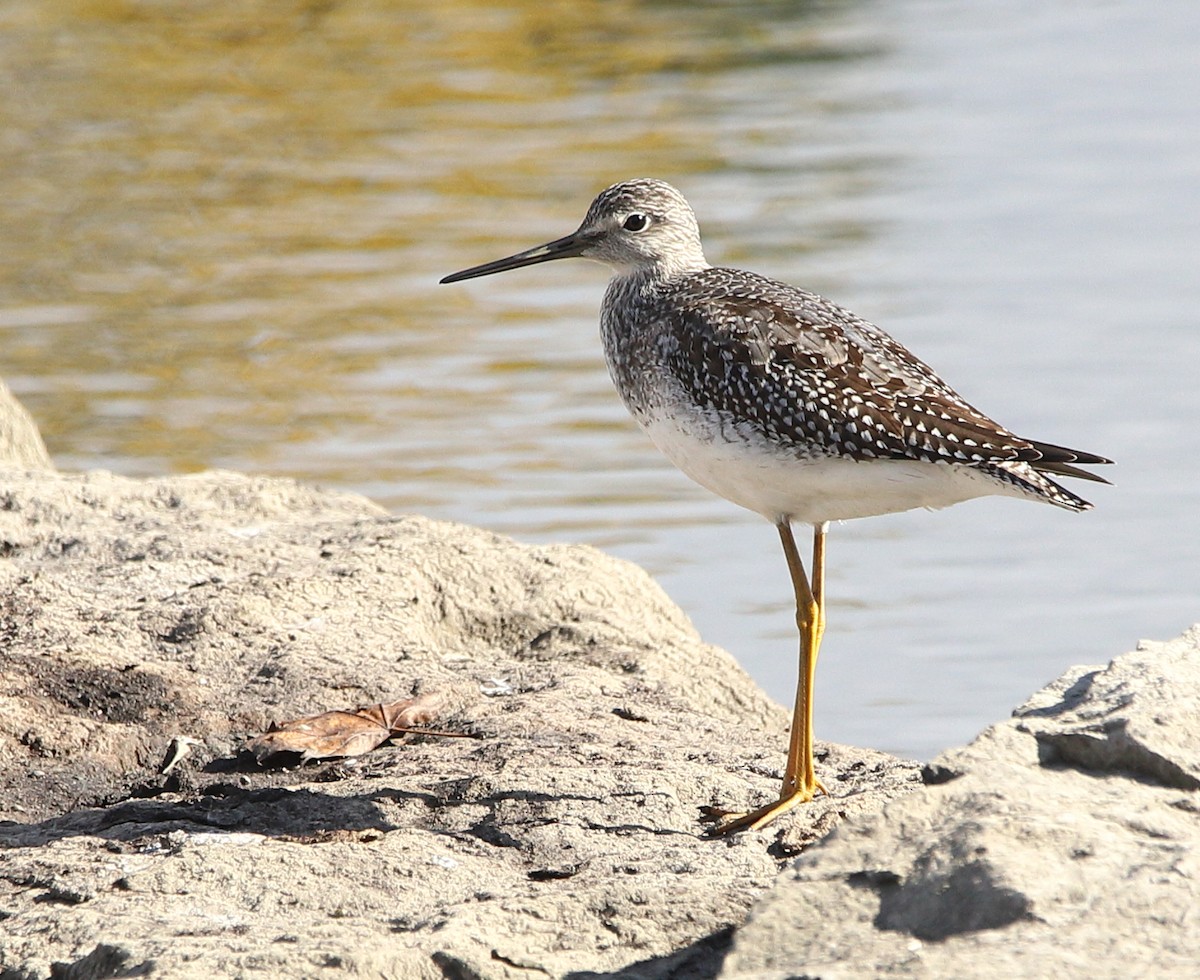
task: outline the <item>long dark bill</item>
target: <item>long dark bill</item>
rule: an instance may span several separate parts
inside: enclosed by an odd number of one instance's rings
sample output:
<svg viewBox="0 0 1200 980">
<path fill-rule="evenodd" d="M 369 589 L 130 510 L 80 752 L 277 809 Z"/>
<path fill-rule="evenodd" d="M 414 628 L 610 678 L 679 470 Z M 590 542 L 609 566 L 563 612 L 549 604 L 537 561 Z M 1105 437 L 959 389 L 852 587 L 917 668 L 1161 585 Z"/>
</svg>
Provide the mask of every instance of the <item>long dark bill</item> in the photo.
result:
<svg viewBox="0 0 1200 980">
<path fill-rule="evenodd" d="M 518 253 L 511 256 L 476 266 L 448 275 L 440 280 L 441 285 L 506 271 L 553 260 L 580 256 L 591 242 L 589 237 L 576 232 L 563 238 Z"/>
</svg>

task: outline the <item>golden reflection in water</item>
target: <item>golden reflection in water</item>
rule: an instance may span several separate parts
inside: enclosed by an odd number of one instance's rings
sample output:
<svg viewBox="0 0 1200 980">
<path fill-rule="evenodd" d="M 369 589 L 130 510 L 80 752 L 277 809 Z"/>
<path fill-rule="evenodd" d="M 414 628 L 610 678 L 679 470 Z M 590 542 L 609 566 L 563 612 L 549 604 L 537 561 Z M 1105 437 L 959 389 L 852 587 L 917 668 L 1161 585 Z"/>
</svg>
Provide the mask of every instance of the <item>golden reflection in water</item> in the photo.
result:
<svg viewBox="0 0 1200 980">
<path fill-rule="evenodd" d="M 465 263 L 568 232 L 597 188 L 633 173 L 704 174 L 723 167 L 722 142 L 770 138 L 729 132 L 728 99 L 757 97 L 752 77 L 797 64 L 863 55 L 854 42 L 831 43 L 796 5 L 692 5 L 619 2 L 485 3 L 59 3 L 27 0 L 0 13 L 1 162 L 12 202 L 0 218 L 6 248 L 0 263 L 0 325 L 7 335 L 3 373 L 34 412 L 60 463 L 146 473 L 230 465 L 388 491 L 388 481 L 473 484 L 494 479 L 471 459 L 495 450 L 497 424 L 537 444 L 536 424 L 567 443 L 580 428 L 604 432 L 614 446 L 645 451 L 607 389 L 593 332 L 601 278 L 585 267 L 555 274 L 549 294 L 534 298 L 531 278 L 496 288 L 494 308 L 481 308 L 473 293 L 436 288 L 438 276 Z M 494 459 L 493 466 L 562 467 L 561 452 L 534 446 L 526 458 Z M 535 384 L 561 393 L 524 426 L 518 420 Z M 422 498 L 410 485 L 396 500 Z"/>
</svg>

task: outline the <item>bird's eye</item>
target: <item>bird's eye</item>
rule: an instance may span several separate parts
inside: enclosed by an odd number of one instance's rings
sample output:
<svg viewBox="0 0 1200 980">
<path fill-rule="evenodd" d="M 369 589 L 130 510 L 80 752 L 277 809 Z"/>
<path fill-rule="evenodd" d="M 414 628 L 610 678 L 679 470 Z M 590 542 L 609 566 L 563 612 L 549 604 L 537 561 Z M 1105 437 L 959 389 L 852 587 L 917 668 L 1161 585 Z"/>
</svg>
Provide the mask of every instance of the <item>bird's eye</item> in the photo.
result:
<svg viewBox="0 0 1200 980">
<path fill-rule="evenodd" d="M 628 231 L 633 232 L 639 232 L 645 230 L 650 224 L 650 220 L 647 215 L 640 213 L 633 213 L 628 215 L 623 223 L 623 228 Z"/>
</svg>

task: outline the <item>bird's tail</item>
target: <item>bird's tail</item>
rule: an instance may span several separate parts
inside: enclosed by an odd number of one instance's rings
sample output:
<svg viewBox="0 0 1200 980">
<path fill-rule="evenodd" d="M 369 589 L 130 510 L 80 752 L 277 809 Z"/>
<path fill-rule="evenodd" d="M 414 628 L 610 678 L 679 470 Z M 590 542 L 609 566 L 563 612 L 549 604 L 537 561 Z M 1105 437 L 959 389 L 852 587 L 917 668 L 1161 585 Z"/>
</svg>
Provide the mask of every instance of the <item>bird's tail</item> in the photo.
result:
<svg viewBox="0 0 1200 980">
<path fill-rule="evenodd" d="M 995 463 L 986 467 L 988 472 L 1011 487 L 1014 494 L 1049 503 L 1073 511 L 1080 512 L 1092 509 L 1093 504 L 1070 491 L 1045 475 L 1042 471 L 1054 472 L 1058 475 L 1071 476 L 1082 474 L 1087 478 L 1107 483 L 1109 482 L 1066 463 L 1052 463 L 1048 465 L 1014 462 Z"/>
</svg>

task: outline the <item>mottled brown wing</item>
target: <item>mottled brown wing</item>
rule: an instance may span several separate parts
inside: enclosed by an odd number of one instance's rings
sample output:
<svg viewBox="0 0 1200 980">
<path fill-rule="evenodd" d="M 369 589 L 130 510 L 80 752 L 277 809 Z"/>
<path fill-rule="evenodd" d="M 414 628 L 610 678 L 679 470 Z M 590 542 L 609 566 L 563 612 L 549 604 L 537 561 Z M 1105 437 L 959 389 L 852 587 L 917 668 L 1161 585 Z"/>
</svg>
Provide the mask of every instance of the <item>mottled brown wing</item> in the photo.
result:
<svg viewBox="0 0 1200 980">
<path fill-rule="evenodd" d="M 1038 460 L 1042 454 L 1034 445 L 1003 428 L 958 396 L 930 368 L 880 329 L 812 293 L 740 272 L 727 290 L 709 283 L 688 293 L 705 298 L 685 305 L 679 337 L 682 368 L 703 390 L 713 406 L 744 417 L 761 427 L 765 436 L 857 458 L 912 458 L 975 463 Z M 710 269 L 719 281 L 730 270 Z"/>
</svg>

